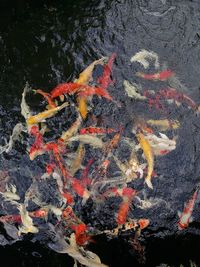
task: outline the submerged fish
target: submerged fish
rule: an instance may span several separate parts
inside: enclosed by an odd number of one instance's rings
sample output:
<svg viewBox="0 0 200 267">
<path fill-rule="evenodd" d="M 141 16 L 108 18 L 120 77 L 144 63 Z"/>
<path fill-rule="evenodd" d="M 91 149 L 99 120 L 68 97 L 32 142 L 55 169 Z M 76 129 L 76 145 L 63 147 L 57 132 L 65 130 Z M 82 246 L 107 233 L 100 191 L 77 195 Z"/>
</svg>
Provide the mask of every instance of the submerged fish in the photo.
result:
<svg viewBox="0 0 200 267">
<path fill-rule="evenodd" d="M 178 224 L 178 229 L 181 230 L 182 230 L 188 227 L 189 223 L 192 222 L 192 215 L 196 200 L 198 196 L 199 190 L 196 190 L 193 195 L 191 199 L 184 205 L 184 209 L 182 213 L 180 212 L 178 212 L 179 219 Z"/>
<path fill-rule="evenodd" d="M 153 186 L 151 181 L 151 177 L 153 172 L 154 166 L 154 158 L 151 147 L 148 140 L 145 137 L 142 133 L 139 133 L 136 135 L 140 145 L 144 153 L 144 155 L 146 159 L 148 164 L 148 168 L 147 175 L 145 179 L 145 182 L 149 188 L 153 189 Z"/>
<path fill-rule="evenodd" d="M 157 73 L 149 74 L 138 72 L 137 71 L 136 76 L 143 78 L 147 80 L 162 81 L 164 81 L 170 78 L 174 75 L 174 74 L 175 73 L 170 70 L 165 70 Z"/>
<path fill-rule="evenodd" d="M 135 84 L 131 84 L 129 81 L 125 80 L 124 80 L 123 84 L 126 92 L 127 93 L 129 97 L 136 99 L 143 100 L 148 99 L 145 96 L 141 95 L 138 91 L 137 84 L 133 83 Z"/>
<path fill-rule="evenodd" d="M 97 82 L 99 83 L 102 88 L 107 89 L 108 87 L 112 82 L 111 77 L 112 67 L 115 59 L 117 55 L 116 53 L 113 53 L 109 59 L 107 64 L 105 64 L 103 72 L 103 74 L 100 78 L 99 77 Z"/>
<path fill-rule="evenodd" d="M 170 129 L 174 129 L 174 130 L 179 128 L 180 126 L 180 122 L 177 120 L 170 120 L 166 119 L 156 120 L 150 119 L 152 120 L 147 120 L 147 124 L 152 125 L 150 126 L 155 126 L 161 130 L 161 131 L 165 131 Z"/>
<path fill-rule="evenodd" d="M 26 83 L 24 90 L 22 94 L 21 107 L 21 113 L 23 117 L 27 120 L 31 115 L 32 117 L 32 113 L 27 103 L 26 102 L 26 97 L 27 93 L 31 92 L 31 89 L 28 83 Z"/>
<path fill-rule="evenodd" d="M 51 117 L 55 115 L 56 113 L 69 105 L 68 102 L 63 103 L 62 105 L 55 108 L 50 109 L 42 112 L 36 115 L 29 117 L 27 120 L 28 125 L 31 125 L 36 124 L 42 122 L 44 122 L 46 119 Z"/>
<path fill-rule="evenodd" d="M 146 70 L 149 66 L 149 61 L 146 59 L 152 60 L 154 61 L 154 65 L 156 69 L 159 68 L 159 62 L 158 55 L 154 52 L 152 51 L 148 51 L 144 49 L 143 49 L 137 53 L 133 56 L 131 57 L 130 61 L 132 62 L 136 62 L 140 63 Z"/>
<path fill-rule="evenodd" d="M 21 235 L 21 233 L 38 233 L 39 229 L 35 226 L 33 225 L 33 221 L 28 212 L 23 204 L 19 204 L 18 207 L 21 217 L 22 225 L 23 226 L 19 227 L 18 235 Z"/>
<path fill-rule="evenodd" d="M 82 143 L 91 145 L 92 146 L 97 148 L 101 148 L 103 147 L 103 143 L 102 140 L 94 136 L 89 135 L 85 134 L 86 135 L 77 135 L 72 137 L 68 139 L 68 142 L 78 141 Z"/>
</svg>

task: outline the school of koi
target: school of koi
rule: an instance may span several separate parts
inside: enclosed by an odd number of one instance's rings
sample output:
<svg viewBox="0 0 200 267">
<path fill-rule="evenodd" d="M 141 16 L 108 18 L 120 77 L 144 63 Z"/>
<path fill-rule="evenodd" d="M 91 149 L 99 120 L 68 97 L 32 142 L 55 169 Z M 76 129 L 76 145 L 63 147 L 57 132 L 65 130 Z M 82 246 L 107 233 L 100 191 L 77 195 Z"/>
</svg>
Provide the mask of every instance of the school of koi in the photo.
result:
<svg viewBox="0 0 200 267">
<path fill-rule="evenodd" d="M 95 236 L 103 233 L 113 238 L 125 231 L 130 231 L 130 241 L 133 248 L 141 253 L 145 252 L 138 239 L 142 230 L 146 228 L 152 222 L 147 218 L 133 218 L 129 216 L 132 208 L 132 202 L 136 201 L 139 208 L 146 209 L 159 203 L 159 199 L 141 199 L 133 184 L 136 179 L 144 179 L 144 187 L 149 190 L 154 190 L 152 178 L 157 175 L 154 169 L 154 158 L 164 156 L 176 149 L 176 138 L 170 139 L 163 131 L 176 131 L 182 124 L 177 120 L 172 120 L 167 117 L 158 120 L 138 118 L 132 129 L 132 139 L 123 136 L 123 123 L 117 127 L 102 127 L 91 113 L 95 108 L 92 104 L 92 98 L 96 96 L 111 102 L 119 108 L 121 104 L 112 97 L 107 89 L 113 85 L 112 74 L 112 68 L 117 55 L 113 53 L 110 58 L 104 57 L 91 63 L 79 76 L 75 81 L 58 84 L 49 94 L 40 89 L 34 90 L 27 84 L 22 94 L 21 113 L 26 120 L 25 124 L 19 123 L 15 127 L 9 141 L 0 150 L 1 154 L 10 152 L 12 148 L 23 132 L 27 132 L 31 141 L 28 151 L 30 161 L 37 160 L 46 155 L 46 166 L 38 181 L 34 176 L 32 183 L 26 192 L 23 203 L 17 192 L 16 184 L 6 183 L 0 193 L 3 201 L 16 207 L 16 214 L 5 214 L 0 216 L 0 220 L 8 234 L 14 239 L 19 239 L 24 234 L 30 233 L 36 234 L 41 230 L 38 219 L 45 221 L 51 231 L 52 239 L 48 246 L 59 253 L 66 253 L 74 258 L 75 264 L 79 263 L 86 266 L 105 266 L 97 255 L 84 249 L 90 242 L 94 242 Z M 199 113 L 199 106 L 188 96 L 174 88 L 166 88 L 157 92 L 150 90 L 142 91 L 141 86 L 125 80 L 124 87 L 126 94 L 137 101 L 144 101 L 148 107 L 162 110 L 163 114 L 167 115 L 167 105 L 176 104 L 178 108 L 182 103 L 195 112 Z M 89 201 L 93 201 L 98 208 L 98 204 L 110 198 L 116 198 L 118 205 L 115 215 L 113 228 L 101 230 L 86 224 L 76 208 L 77 203 L 82 207 Z M 139 63 L 147 70 L 152 62 L 156 73 L 147 73 L 137 72 L 136 76 L 153 82 L 160 81 L 164 82 L 174 78 L 176 73 L 168 69 L 161 70 L 158 56 L 155 52 L 142 50 L 131 57 L 131 62 Z M 76 115 L 75 121 L 56 139 L 47 138 L 50 130 L 46 123 L 58 113 L 64 113 L 66 118 L 66 111 L 69 107 L 73 107 Z M 191 220 L 194 207 L 198 196 L 199 188 L 196 189 L 192 197 L 185 206 L 177 221 L 177 226 L 179 230 L 186 228 Z M 56 182 L 55 197 L 59 199 L 59 205 L 53 205 L 45 201 L 39 192 L 39 183 L 43 180 Z M 47 109 L 35 115 L 27 103 L 26 96 L 33 94 L 40 94 L 47 103 Z M 130 155 L 128 159 L 120 159 L 118 152 L 119 144 L 125 144 Z M 98 64 L 102 66 L 102 76 L 93 81 L 93 71 Z M 119 175 L 114 177 L 110 177 L 109 167 L 113 164 L 117 167 Z M 99 152 L 98 157 L 88 157 L 87 152 L 92 149 Z M 29 201 L 34 202 L 39 208 L 29 211 Z M 89 126 L 86 120 L 90 115 L 93 124 Z M 55 221 L 49 220 L 49 214 L 53 214 Z M 140 157 L 142 151 L 144 159 Z"/>
</svg>

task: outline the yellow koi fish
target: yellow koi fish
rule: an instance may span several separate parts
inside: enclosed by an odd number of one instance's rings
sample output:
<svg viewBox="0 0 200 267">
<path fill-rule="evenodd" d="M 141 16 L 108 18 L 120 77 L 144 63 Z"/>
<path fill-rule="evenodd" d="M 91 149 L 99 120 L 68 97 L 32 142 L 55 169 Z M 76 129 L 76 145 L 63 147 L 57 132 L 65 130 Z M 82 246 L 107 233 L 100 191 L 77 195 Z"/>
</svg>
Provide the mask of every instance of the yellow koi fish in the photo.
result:
<svg viewBox="0 0 200 267">
<path fill-rule="evenodd" d="M 79 78 L 74 81 L 77 83 L 83 85 L 87 85 L 92 78 L 92 73 L 94 69 L 95 65 L 99 64 L 103 65 L 104 61 L 108 58 L 105 57 L 100 58 L 102 59 L 96 60 L 89 65 L 86 69 L 79 74 Z M 79 96 L 78 99 L 79 111 L 83 119 L 85 119 L 87 115 L 87 97 Z"/>
<path fill-rule="evenodd" d="M 147 141 L 142 133 L 139 133 L 136 135 L 142 150 L 143 150 L 145 158 L 146 158 L 148 164 L 148 168 L 147 175 L 145 179 L 145 182 L 149 188 L 153 189 L 153 184 L 152 186 L 151 178 L 153 171 L 154 166 L 154 162 L 153 151 L 152 153 L 151 147 L 148 141 Z"/>
<path fill-rule="evenodd" d="M 77 152 L 76 157 L 71 164 L 70 171 L 71 175 L 74 176 L 79 169 L 80 169 L 82 161 L 85 155 L 85 149 L 83 144 L 82 143 L 80 144 L 79 145 Z"/>
<path fill-rule="evenodd" d="M 82 120 L 81 116 L 79 115 L 75 122 L 74 122 L 66 132 L 63 132 L 60 139 L 65 142 L 66 141 L 71 137 L 76 134 L 81 124 Z"/>
<path fill-rule="evenodd" d="M 147 123 L 148 124 L 152 126 L 156 126 L 158 128 L 162 131 L 165 131 L 169 129 L 178 129 L 180 126 L 180 122 L 177 120 L 170 120 L 166 119 L 156 120 L 151 119 L 153 120 L 148 120 Z"/>
<path fill-rule="evenodd" d="M 64 108 L 68 106 L 68 102 L 66 102 L 62 104 L 62 105 L 55 108 L 50 109 L 33 116 L 29 117 L 27 120 L 28 125 L 32 125 L 35 124 L 42 122 L 46 121 L 44 120 L 53 116 L 59 111 Z"/>
</svg>

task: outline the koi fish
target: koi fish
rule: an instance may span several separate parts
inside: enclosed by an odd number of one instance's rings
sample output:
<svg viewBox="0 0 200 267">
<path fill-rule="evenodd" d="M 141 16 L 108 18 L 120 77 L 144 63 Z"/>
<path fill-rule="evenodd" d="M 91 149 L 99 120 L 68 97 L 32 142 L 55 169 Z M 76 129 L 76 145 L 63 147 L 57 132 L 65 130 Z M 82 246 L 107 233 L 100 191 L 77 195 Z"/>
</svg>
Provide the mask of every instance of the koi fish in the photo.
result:
<svg viewBox="0 0 200 267">
<path fill-rule="evenodd" d="M 81 178 L 80 179 L 83 185 L 86 186 L 91 184 L 91 180 L 88 176 L 89 170 L 91 165 L 93 164 L 94 160 L 93 158 L 89 160 L 86 166 L 83 170 L 81 174 Z"/>
<path fill-rule="evenodd" d="M 84 128 L 80 129 L 79 133 L 82 135 L 83 134 L 95 134 L 99 135 L 104 134 L 110 134 L 116 132 L 116 130 L 111 128 L 105 129 L 107 128 L 93 127 L 86 127 L 88 128 Z"/>
<path fill-rule="evenodd" d="M 89 192 L 81 183 L 78 179 L 74 178 L 75 179 L 71 179 L 71 185 L 73 189 L 77 194 L 78 195 L 84 199 L 85 200 L 86 200 L 90 197 L 90 193 Z"/>
<path fill-rule="evenodd" d="M 103 57 L 101 58 L 97 60 L 96 60 L 90 64 L 87 68 L 80 73 L 78 79 L 74 82 L 81 84 L 88 84 L 91 80 L 93 71 L 95 66 L 99 64 L 102 65 L 103 65 L 105 60 L 107 60 L 107 57 Z"/>
<path fill-rule="evenodd" d="M 22 224 L 21 228 L 20 226 L 19 229 L 18 234 L 20 237 L 21 233 L 38 233 L 38 228 L 33 225 L 33 221 L 32 219 L 29 215 L 29 214 L 24 205 L 20 204 L 19 203 L 18 208 L 20 213 Z"/>
<path fill-rule="evenodd" d="M 77 150 L 77 154 L 75 159 L 74 159 L 70 165 L 70 172 L 72 175 L 73 177 L 80 168 L 81 166 L 81 164 L 85 155 L 85 149 L 83 144 L 79 144 L 79 146 Z"/>
<path fill-rule="evenodd" d="M 140 100 L 143 100 L 148 99 L 144 96 L 142 95 L 137 91 L 139 91 L 137 87 L 138 87 L 138 85 L 134 83 L 132 85 L 129 81 L 125 80 L 124 79 L 123 86 L 124 84 L 124 88 L 128 96 L 128 97 Z"/>
<path fill-rule="evenodd" d="M 179 218 L 178 225 L 178 229 L 181 230 L 182 230 L 188 227 L 189 223 L 192 222 L 192 215 L 196 200 L 198 196 L 199 191 L 197 190 L 196 190 L 193 195 L 191 199 L 184 205 L 184 208 L 182 214 L 179 210 L 178 214 Z"/>
<path fill-rule="evenodd" d="M 151 134 L 146 134 L 146 139 L 149 143 L 152 149 L 153 154 L 156 155 L 164 155 L 175 149 L 176 149 L 176 141 L 172 139 L 172 140 L 168 138 L 165 134 L 161 133 L 159 133 L 160 137 L 155 136 L 157 135 Z"/>
<path fill-rule="evenodd" d="M 82 120 L 81 116 L 79 115 L 75 122 L 74 122 L 66 132 L 63 132 L 60 138 L 62 141 L 66 142 L 67 140 L 78 132 L 78 128 L 80 127 Z"/>
<path fill-rule="evenodd" d="M 147 59 L 152 60 L 156 61 L 155 62 L 154 65 L 156 69 L 159 68 L 159 61 L 158 56 L 155 52 L 151 51 L 148 51 L 143 49 L 143 50 L 140 51 L 133 56 L 131 57 L 130 61 L 132 62 L 136 62 L 140 63 L 146 70 L 149 66 L 149 61 L 148 63 Z"/>
<path fill-rule="evenodd" d="M 84 223 L 81 223 L 77 225 L 72 225 L 71 227 L 75 232 L 76 243 L 80 246 L 86 245 L 87 244 L 90 239 L 91 241 L 91 237 L 86 233 L 87 227 Z"/>
<path fill-rule="evenodd" d="M 27 120 L 28 118 L 32 116 L 32 113 L 27 103 L 25 97 L 26 99 L 27 92 L 28 94 L 31 90 L 31 89 L 28 83 L 26 83 L 24 90 L 22 94 L 21 107 L 21 113 L 23 117 Z"/>
<path fill-rule="evenodd" d="M 95 65 L 99 64 L 103 64 L 103 62 L 105 59 L 106 58 L 102 58 L 100 59 L 95 61 L 88 66 L 84 71 L 80 73 L 79 77 L 75 82 L 82 85 L 87 85 L 91 79 L 92 77 L 92 73 L 94 69 Z M 87 115 L 87 97 L 85 96 L 80 96 L 79 95 L 78 100 L 79 111 L 83 119 L 85 119 Z"/>
<path fill-rule="evenodd" d="M 77 135 L 72 137 L 68 139 L 68 142 L 78 141 L 84 143 L 84 144 L 88 144 L 96 148 L 101 148 L 103 147 L 103 143 L 102 140 L 94 136 L 89 135 L 85 134 L 86 135 Z"/>
<path fill-rule="evenodd" d="M 6 215 L 0 216 L 0 222 L 4 223 L 8 222 L 15 223 L 20 223 L 22 222 L 21 217 L 18 213 L 17 215 Z"/>
<path fill-rule="evenodd" d="M 148 168 L 147 175 L 145 179 L 145 182 L 149 188 L 153 189 L 153 186 L 151 181 L 151 177 L 153 172 L 154 164 L 154 159 L 151 147 L 148 141 L 144 136 L 142 133 L 139 133 L 136 135 L 140 145 L 144 153 L 144 155 L 146 159 L 148 164 Z"/>
<path fill-rule="evenodd" d="M 89 85 L 85 86 L 79 90 L 79 96 L 87 97 L 90 96 L 95 95 L 103 97 L 109 100 L 113 100 L 112 95 L 111 97 L 109 93 L 108 92 L 108 91 L 101 87 L 96 87 L 88 86 Z"/>
<path fill-rule="evenodd" d="M 119 142 L 121 137 L 121 133 L 116 133 L 112 139 L 104 144 L 103 152 L 107 154 L 111 152 L 114 148 L 116 148 Z"/>
<path fill-rule="evenodd" d="M 48 213 L 48 210 L 44 208 L 36 210 L 35 211 L 29 212 L 29 216 L 37 218 L 43 218 L 47 217 Z"/>
<path fill-rule="evenodd" d="M 173 72 L 170 70 L 164 70 L 164 71 L 156 73 L 151 74 L 147 74 L 139 72 L 136 73 L 136 76 L 143 78 L 147 80 L 151 80 L 158 81 L 156 80 L 163 81 L 164 81 L 172 77 L 173 75 L 174 77 L 174 72 Z"/>
<path fill-rule="evenodd" d="M 75 83 L 69 82 L 71 83 L 62 83 L 58 85 L 53 89 L 52 90 L 50 93 L 51 94 L 51 98 L 53 99 L 61 95 L 66 94 L 73 94 L 77 92 L 79 88 L 83 87 L 85 85 L 80 85 L 79 83 Z"/>
<path fill-rule="evenodd" d="M 122 225 L 126 223 L 126 221 L 130 206 L 130 204 L 133 198 L 136 194 L 136 191 L 134 189 L 130 188 L 124 188 L 122 191 L 122 198 L 123 200 L 120 205 L 119 208 L 117 215 L 117 221 L 118 225 Z"/>
<path fill-rule="evenodd" d="M 172 99 L 178 102 L 184 102 L 190 107 L 195 110 L 198 110 L 199 107 L 198 106 L 191 98 L 184 94 L 179 92 L 172 88 L 167 88 L 169 89 L 164 89 L 159 92 L 160 96 L 161 96 L 168 99 Z"/>
<path fill-rule="evenodd" d="M 150 119 L 152 120 L 147 120 L 147 124 L 152 125 L 150 126 L 155 126 L 161 130 L 161 131 L 165 131 L 169 129 L 174 129 L 174 130 L 179 128 L 180 126 L 180 122 L 177 120 L 170 120 L 166 119 L 156 120 Z"/>
<path fill-rule="evenodd" d="M 50 94 L 45 92 L 40 89 L 36 89 L 38 90 L 33 90 L 34 92 L 43 96 L 47 101 L 50 108 L 56 108 L 57 106 L 52 99 Z"/>
<path fill-rule="evenodd" d="M 20 196 L 16 193 L 17 191 L 16 186 L 12 184 L 9 185 L 9 187 L 7 183 L 6 186 L 6 191 L 4 192 L 0 192 L 0 193 L 4 198 L 7 201 L 12 201 L 10 202 L 20 200 Z"/>
<path fill-rule="evenodd" d="M 44 122 L 46 119 L 51 117 L 55 115 L 56 113 L 69 105 L 68 102 L 63 103 L 62 105 L 55 108 L 53 108 L 49 110 L 44 111 L 36 115 L 29 117 L 27 120 L 28 125 L 31 125 L 36 124 L 42 122 Z"/>
<path fill-rule="evenodd" d="M 29 153 L 30 160 L 34 160 L 38 155 L 41 155 L 45 153 L 43 139 L 43 137 L 40 131 L 39 130 L 38 126 L 34 126 L 36 125 L 32 126 L 30 130 L 30 134 L 35 136 L 35 141 L 33 145 L 31 147 Z"/>
</svg>

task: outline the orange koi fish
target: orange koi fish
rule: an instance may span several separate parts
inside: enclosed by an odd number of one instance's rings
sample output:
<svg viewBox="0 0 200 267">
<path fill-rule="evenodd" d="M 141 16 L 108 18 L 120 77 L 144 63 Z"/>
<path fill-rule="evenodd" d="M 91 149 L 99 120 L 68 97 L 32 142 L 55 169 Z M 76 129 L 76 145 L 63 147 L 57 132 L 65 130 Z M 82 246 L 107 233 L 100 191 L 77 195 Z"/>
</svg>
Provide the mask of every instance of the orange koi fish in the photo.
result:
<svg viewBox="0 0 200 267">
<path fill-rule="evenodd" d="M 139 133 L 136 135 L 140 145 L 144 153 L 144 155 L 146 159 L 148 164 L 148 168 L 147 175 L 145 179 L 145 182 L 149 188 L 153 189 L 153 186 L 151 181 L 151 177 L 153 172 L 154 164 L 154 160 L 153 153 L 151 147 L 149 143 L 146 139 L 142 133 Z"/>
<path fill-rule="evenodd" d="M 100 87 L 84 86 L 84 88 L 81 88 L 79 91 L 79 96 L 85 97 L 93 95 L 95 95 L 103 97 L 109 100 L 113 100 L 112 96 L 110 96 L 110 95 L 104 88 Z"/>
<path fill-rule="evenodd" d="M 84 71 L 79 74 L 79 77 L 75 82 L 81 85 L 87 85 L 91 79 L 92 77 L 92 73 L 94 69 L 95 65 L 99 64 L 103 64 L 103 63 L 106 58 L 102 57 L 104 58 L 102 58 L 91 63 Z M 87 96 L 79 95 L 78 99 L 79 111 L 83 119 L 85 119 L 87 115 Z"/>
<path fill-rule="evenodd" d="M 142 230 L 149 226 L 150 222 L 150 220 L 148 219 L 140 219 L 136 222 L 139 224 L 141 230 Z"/>
<path fill-rule="evenodd" d="M 198 196 L 198 194 L 199 190 L 196 190 L 193 195 L 191 199 L 185 204 L 184 209 L 182 213 L 179 210 L 178 214 L 179 218 L 178 225 L 178 229 L 181 230 L 182 230 L 188 227 L 189 223 L 192 222 L 192 215 L 195 203 Z"/>
<path fill-rule="evenodd" d="M 50 108 L 56 108 L 57 107 L 53 100 L 51 99 L 51 95 L 50 94 L 43 91 L 39 89 L 33 91 L 35 91 L 35 93 L 42 95 L 47 101 Z"/>
<path fill-rule="evenodd" d="M 92 73 L 94 69 L 95 66 L 99 64 L 102 65 L 103 65 L 105 60 L 108 58 L 105 57 L 103 57 L 98 60 L 96 60 L 90 64 L 87 68 L 80 73 L 78 79 L 74 81 L 77 83 L 82 84 L 83 84 L 87 85 L 91 79 L 92 77 Z"/>
<path fill-rule="evenodd" d="M 43 218 L 47 216 L 48 214 L 48 210 L 46 209 L 40 209 L 35 211 L 29 212 L 29 216 L 39 218 Z"/>
<path fill-rule="evenodd" d="M 107 64 L 105 64 L 103 73 L 102 77 L 99 78 L 97 82 L 98 82 L 103 89 L 107 89 L 109 85 L 113 82 L 110 77 L 111 75 L 111 74 L 113 63 L 117 55 L 116 53 L 113 53 L 109 59 Z"/>
<path fill-rule="evenodd" d="M 136 194 L 136 191 L 134 189 L 130 188 L 124 188 L 122 191 L 122 198 L 123 200 L 120 205 L 119 208 L 117 215 L 117 221 L 118 225 L 121 225 L 126 223 L 128 212 L 129 212 L 130 204 L 133 198 Z"/>
<path fill-rule="evenodd" d="M 175 73 L 170 70 L 164 70 L 164 71 L 152 74 L 147 74 L 139 72 L 136 73 L 136 76 L 149 80 L 151 80 L 158 81 L 156 80 L 164 81 L 168 79 L 174 75 L 174 74 Z"/>
<path fill-rule="evenodd" d="M 116 130 L 111 128 L 105 129 L 107 128 L 93 127 L 86 127 L 88 128 L 83 128 L 79 130 L 80 134 L 98 134 L 96 135 L 101 134 L 110 134 L 116 132 Z"/>
<path fill-rule="evenodd" d="M 91 241 L 91 237 L 86 233 L 87 229 L 87 226 L 83 223 L 81 223 L 77 225 L 73 225 L 72 224 L 71 229 L 75 231 L 75 236 L 77 245 L 82 246 L 87 244 L 90 239 Z"/>
<path fill-rule="evenodd" d="M 75 83 L 69 82 L 71 83 L 62 83 L 58 85 L 53 89 L 52 90 L 50 93 L 51 94 L 51 98 L 53 99 L 61 95 L 66 94 L 73 94 L 77 92 L 80 87 L 83 87 L 83 85 L 78 84 L 80 83 Z"/>
<path fill-rule="evenodd" d="M 89 192 L 82 184 L 78 179 L 74 178 L 72 179 L 71 180 L 71 185 L 73 189 L 77 194 L 78 195 L 84 199 L 85 200 L 86 200 L 90 197 L 90 193 Z"/>
<path fill-rule="evenodd" d="M 61 106 L 60 106 L 44 111 L 36 115 L 32 116 L 27 119 L 27 124 L 30 125 L 36 124 L 42 122 L 44 122 L 46 119 L 51 117 L 55 115 L 56 113 L 69 105 L 68 102 L 63 103 Z"/>
</svg>

